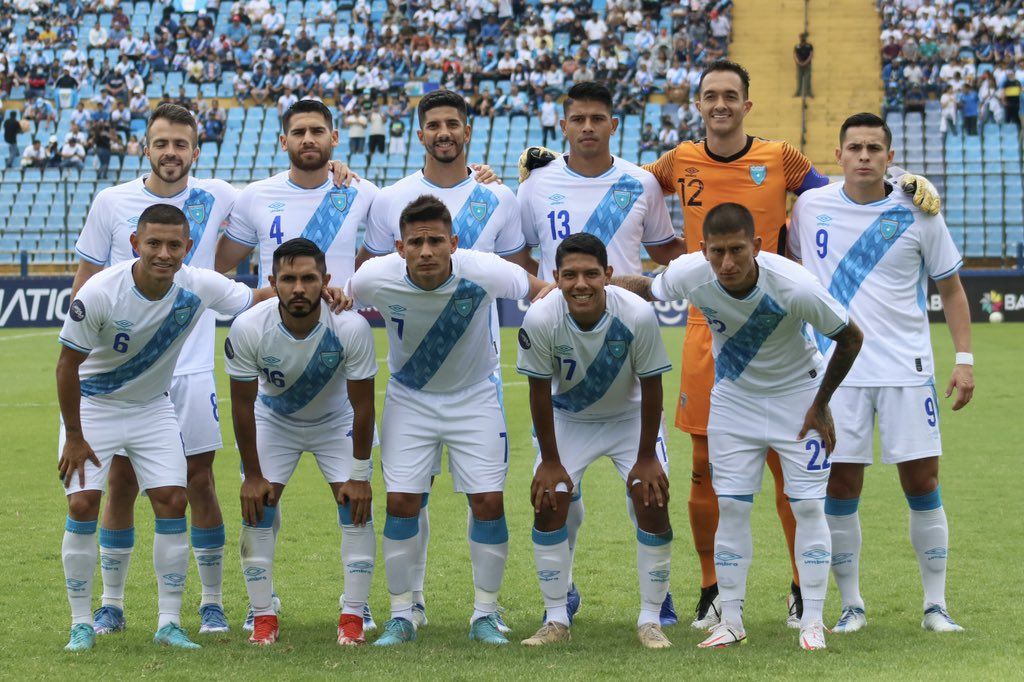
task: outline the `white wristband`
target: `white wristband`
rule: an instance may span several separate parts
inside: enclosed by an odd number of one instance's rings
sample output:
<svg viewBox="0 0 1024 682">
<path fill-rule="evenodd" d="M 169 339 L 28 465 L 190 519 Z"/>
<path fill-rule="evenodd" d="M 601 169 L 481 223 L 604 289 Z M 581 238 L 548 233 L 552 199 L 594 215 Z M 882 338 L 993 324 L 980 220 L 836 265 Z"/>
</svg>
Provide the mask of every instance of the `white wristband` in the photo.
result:
<svg viewBox="0 0 1024 682">
<path fill-rule="evenodd" d="M 974 361 L 973 354 L 964 352 L 957 352 L 955 355 L 955 365 L 965 365 L 974 366 Z"/>
<path fill-rule="evenodd" d="M 353 462 L 350 475 L 350 480 L 363 481 L 369 481 L 372 470 L 372 459 L 360 460 L 362 459 L 354 459 Z"/>
</svg>

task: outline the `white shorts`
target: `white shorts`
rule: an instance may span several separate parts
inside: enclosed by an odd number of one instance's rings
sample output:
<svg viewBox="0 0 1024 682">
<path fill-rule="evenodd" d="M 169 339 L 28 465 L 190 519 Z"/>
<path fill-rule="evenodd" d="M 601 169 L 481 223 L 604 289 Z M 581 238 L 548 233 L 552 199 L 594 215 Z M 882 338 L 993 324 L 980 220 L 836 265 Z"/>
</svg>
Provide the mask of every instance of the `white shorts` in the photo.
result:
<svg viewBox="0 0 1024 682">
<path fill-rule="evenodd" d="M 578 490 L 586 469 L 599 458 L 605 456 L 610 457 L 624 482 L 636 461 L 641 430 L 641 420 L 639 416 L 628 420 L 612 422 L 585 422 L 562 419 L 556 414 L 554 420 L 555 437 L 561 463 L 573 482 L 574 490 Z M 660 428 L 654 454 L 668 475 L 669 467 L 663 424 Z M 565 484 L 558 484 L 556 492 L 567 492 Z M 534 467 L 535 472 L 541 461 L 539 450 Z"/>
<path fill-rule="evenodd" d="M 443 448 L 439 445 L 436 451 L 435 460 L 432 469 L 432 476 L 438 476 L 443 472 L 442 461 Z M 503 411 L 503 382 L 500 365 L 495 370 L 493 374 L 498 391 L 499 399 Z M 500 340 L 495 342 L 499 357 L 500 355 Z"/>
<path fill-rule="evenodd" d="M 219 421 L 219 414 L 214 373 L 210 371 L 173 377 L 170 392 L 170 398 L 178 418 L 185 447 L 186 456 L 196 455 L 221 449 L 223 445 Z"/>
<path fill-rule="evenodd" d="M 938 398 L 933 384 L 922 386 L 894 387 L 839 387 L 830 402 L 837 435 L 836 449 L 832 456 L 833 462 L 864 464 L 873 464 L 873 439 L 876 414 L 881 442 L 881 462 L 891 464 L 942 455 L 938 410 Z"/>
<path fill-rule="evenodd" d="M 321 424 L 312 425 L 300 424 L 257 410 L 256 423 L 257 452 L 263 476 L 272 483 L 287 485 L 304 451 L 312 453 L 323 476 L 328 483 L 339 483 L 349 480 L 353 461 L 352 420 L 351 415 L 328 420 Z"/>
<path fill-rule="evenodd" d="M 393 379 L 388 382 L 381 422 L 381 461 L 387 492 L 418 493 L 429 492 L 431 479 L 442 446 L 447 446 L 451 473 L 455 491 L 467 494 L 502 491 L 508 468 L 508 435 L 500 398 L 500 388 L 492 376 L 474 385 L 449 393 L 427 392 L 408 388 Z"/>
<path fill-rule="evenodd" d="M 79 485 L 79 476 L 73 476 L 71 486 L 66 489 L 67 495 L 85 490 L 105 491 L 110 464 L 114 455 L 124 453 L 130 461 L 143 490 L 169 486 L 186 487 L 187 469 L 182 438 L 173 406 L 166 395 L 162 395 L 146 404 L 96 400 L 82 397 L 80 415 L 84 437 L 101 463 L 99 468 L 87 460 L 85 486 Z M 65 426 L 61 423 L 58 450 L 58 462 L 66 440 Z"/>
<path fill-rule="evenodd" d="M 831 463 L 817 431 L 810 431 L 802 441 L 797 439 L 807 412 L 817 392 L 815 388 L 789 395 L 768 397 L 748 395 L 738 395 L 734 392 L 712 392 L 708 430 L 709 459 L 714 490 L 717 495 L 751 495 L 760 491 L 764 472 L 767 449 L 772 448 L 779 454 L 784 478 L 784 492 L 792 499 L 815 499 L 825 497 Z"/>
</svg>

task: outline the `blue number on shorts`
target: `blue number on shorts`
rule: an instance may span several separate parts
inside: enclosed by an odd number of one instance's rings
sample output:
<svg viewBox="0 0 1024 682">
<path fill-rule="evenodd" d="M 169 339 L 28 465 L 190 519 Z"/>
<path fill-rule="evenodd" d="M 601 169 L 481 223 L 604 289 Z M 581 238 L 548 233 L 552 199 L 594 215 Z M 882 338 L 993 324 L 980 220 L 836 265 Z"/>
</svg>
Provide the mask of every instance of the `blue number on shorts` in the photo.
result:
<svg viewBox="0 0 1024 682">
<path fill-rule="evenodd" d="M 816 234 L 815 240 L 817 247 L 817 253 L 820 258 L 824 258 L 827 254 L 828 240 L 828 234 L 826 230 L 820 229 Z"/>
<path fill-rule="evenodd" d="M 930 427 L 936 426 L 937 422 L 937 415 L 934 401 L 931 396 L 925 399 L 924 407 L 927 418 L 927 422 Z"/>
<path fill-rule="evenodd" d="M 219 414 L 216 393 L 210 393 L 210 402 L 212 406 L 213 416 L 215 421 L 219 422 Z"/>
<path fill-rule="evenodd" d="M 570 235 L 569 212 L 565 210 L 556 212 L 552 211 L 547 214 L 551 232 L 551 237 L 553 240 L 561 238 L 562 239 L 566 238 Z M 560 226 L 557 224 L 560 220 Z"/>
<path fill-rule="evenodd" d="M 504 462 L 507 463 L 509 454 L 509 445 L 507 436 L 507 432 L 499 432 L 499 436 L 504 442 Z"/>
<path fill-rule="evenodd" d="M 271 225 L 269 233 L 270 238 L 275 239 L 277 244 L 280 245 L 283 239 L 283 234 L 281 226 L 281 216 L 275 216 Z"/>
<path fill-rule="evenodd" d="M 567 358 L 562 358 L 561 362 L 565 364 L 568 368 L 565 379 L 567 381 L 571 381 L 575 371 L 577 365 L 577 361 L 573 359 Z"/>
<path fill-rule="evenodd" d="M 403 339 L 404 322 L 404 318 L 392 318 L 392 321 L 396 324 L 397 335 L 400 341 Z"/>
<path fill-rule="evenodd" d="M 665 440 L 663 437 L 659 436 L 656 441 L 656 451 L 659 444 L 663 463 L 664 462 L 667 463 L 667 453 Z"/>
<path fill-rule="evenodd" d="M 830 468 L 829 453 L 825 452 L 824 458 L 820 464 L 817 464 L 817 459 L 824 449 L 824 445 L 823 441 L 810 440 L 806 444 L 805 449 L 809 451 L 813 451 L 811 458 L 807 466 L 807 470 L 812 471 L 820 471 Z"/>
<path fill-rule="evenodd" d="M 122 332 L 115 335 L 112 348 L 119 353 L 123 353 L 127 352 L 128 348 L 127 342 L 131 339 L 129 333 Z"/>
<path fill-rule="evenodd" d="M 261 369 L 261 371 L 264 375 L 265 379 L 273 385 L 279 388 L 284 387 L 285 383 L 283 376 L 283 372 L 279 371 L 273 371 L 266 367 Z"/>
</svg>

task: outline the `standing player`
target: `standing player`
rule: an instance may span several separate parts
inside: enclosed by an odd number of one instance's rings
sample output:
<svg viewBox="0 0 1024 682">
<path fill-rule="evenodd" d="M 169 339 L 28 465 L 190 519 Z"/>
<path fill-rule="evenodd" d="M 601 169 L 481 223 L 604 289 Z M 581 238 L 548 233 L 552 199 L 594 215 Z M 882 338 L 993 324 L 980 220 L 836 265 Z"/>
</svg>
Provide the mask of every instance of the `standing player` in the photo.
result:
<svg viewBox="0 0 1024 682">
<path fill-rule="evenodd" d="M 374 433 L 374 378 L 377 368 L 372 332 L 364 318 L 353 311 L 334 316 L 320 304 L 322 292 L 330 281 L 323 252 L 308 239 L 289 240 L 275 250 L 270 282 L 278 297 L 260 304 L 235 319 L 225 345 L 226 367 L 231 380 L 233 422 L 245 475 L 241 491 L 243 523 L 241 543 L 242 569 L 254 614 L 253 644 L 270 645 L 278 639 L 278 619 L 273 605 L 272 580 L 276 537 L 271 527 L 284 489 L 304 451 L 312 451 L 336 501 L 342 534 L 341 557 L 345 578 L 345 594 L 337 632 L 339 645 L 364 644 L 363 619 L 374 567 L 376 547 L 371 514 L 370 459 Z"/>
<path fill-rule="evenodd" d="M 472 515 L 469 537 L 475 596 L 470 638 L 495 645 L 509 642 L 498 629 L 497 600 L 508 552 L 508 535 L 503 506 L 503 489 L 508 466 L 508 437 L 500 396 L 500 383 L 493 373 L 498 360 L 489 322 L 490 304 L 496 298 L 520 299 L 538 293 L 544 284 L 521 268 L 494 255 L 457 248 L 459 240 L 452 232 L 452 216 L 441 200 L 427 194 L 410 203 L 400 215 L 402 239 L 397 242 L 398 253 L 366 261 L 349 282 L 349 293 L 354 299 L 383 311 L 389 340 L 388 364 L 391 372 L 381 424 L 381 458 L 387 493 L 387 518 L 384 531 L 383 549 L 392 615 L 376 645 L 387 646 L 415 640 L 416 630 L 413 620 L 413 571 L 420 555 L 419 518 L 423 494 L 429 491 L 439 450 L 447 445 L 455 491 L 467 494 Z"/>
<path fill-rule="evenodd" d="M 660 615 L 669 587 L 672 531 L 668 511 L 668 462 L 662 429 L 662 374 L 671 369 L 652 307 L 626 290 L 607 285 L 613 271 L 603 241 L 593 234 L 573 234 L 560 243 L 555 254 L 556 282 L 562 295 L 551 295 L 533 305 L 526 313 L 519 335 L 518 371 L 529 377 L 533 425 L 540 445 L 531 492 L 535 515 L 533 534 L 535 562 L 546 609 L 546 623 L 523 645 L 538 646 L 569 639 L 571 619 L 567 606 L 572 561 L 566 525 L 570 498 L 588 466 L 604 454 L 611 458 L 623 478 L 637 530 L 637 564 L 641 601 L 637 635 L 644 647 L 658 649 L 672 646 L 661 630 Z"/>
<path fill-rule="evenodd" d="M 118 264 L 93 277 L 76 295 L 59 338 L 63 346 L 56 370 L 62 420 L 60 470 L 68 496 L 68 516 L 62 549 L 67 591 L 73 614 L 69 651 L 92 649 L 96 637 L 91 609 L 92 581 L 97 558 L 96 529 L 101 497 L 115 452 L 126 452 L 153 506 L 156 522 L 153 556 L 158 582 L 159 618 L 156 643 L 187 649 L 198 648 L 180 627 L 180 611 L 188 560 L 186 529 L 186 456 L 175 410 L 168 397 L 175 364 L 189 334 L 208 308 L 230 316 L 248 308 L 254 298 L 252 290 L 209 270 L 182 265 L 192 246 L 189 221 L 179 208 L 158 203 L 143 210 L 129 242 L 140 258 Z"/>
<path fill-rule="evenodd" d="M 785 492 L 797 521 L 796 548 L 803 598 L 799 646 L 809 650 L 825 648 L 822 614 L 826 594 L 831 544 L 823 506 L 830 458 L 836 439 L 828 402 L 857 356 L 863 336 L 842 307 L 809 272 L 783 257 L 761 251 L 751 212 L 741 205 L 726 202 L 709 211 L 703 225 L 702 252 L 679 257 L 656 279 L 624 278 L 651 301 L 687 299 L 705 315 L 714 336 L 715 376 L 708 429 L 713 477 L 720 517 L 715 537 L 715 559 L 721 586 L 722 620 L 699 647 L 717 648 L 746 642 L 742 618 L 746 579 L 754 550 L 750 522 L 754 494 L 760 489 L 767 449 L 772 448 L 780 455 Z M 837 345 L 827 366 L 803 327 L 805 321 Z"/>
<path fill-rule="evenodd" d="M 571 88 L 563 105 L 562 131 L 569 144 L 569 155 L 535 171 L 520 186 L 518 192 L 523 231 L 528 247 L 541 247 L 541 260 L 538 277 L 554 281 L 557 249 L 564 239 L 575 233 L 595 234 L 605 246 L 609 264 L 617 275 L 642 275 L 640 251 L 642 245 L 655 262 L 665 265 L 685 251 L 685 242 L 675 235 L 662 191 L 653 175 L 637 166 L 610 154 L 610 138 L 617 130 L 619 122 L 613 115 L 612 96 L 607 87 L 595 82 L 581 82 Z M 567 519 L 570 557 L 573 556 L 584 513 L 580 481 L 576 481 Z M 570 558 L 569 611 L 571 618 L 579 608 L 581 598 L 571 575 L 572 558 Z M 666 597 L 662 619 L 662 625 L 676 624 L 677 619 L 669 593 Z"/>
<path fill-rule="evenodd" d="M 866 341 L 857 363 L 833 397 L 838 443 L 834 453 L 825 507 L 833 544 L 833 572 L 842 597 L 842 613 L 834 632 L 854 632 L 867 624 L 859 587 L 860 529 L 858 506 L 866 466 L 872 463 L 872 439 L 876 414 L 881 438 L 883 462 L 896 464 L 910 510 L 910 538 L 918 559 L 924 591 L 924 629 L 943 632 L 963 630 L 948 614 L 944 595 L 949 531 L 937 481 L 941 446 L 933 361 L 925 302 L 927 278 L 934 278 L 957 353 L 946 396 L 958 391 L 952 410 L 959 410 L 970 401 L 974 388 L 969 306 L 957 272 L 963 263 L 941 216 L 929 216 L 916 209 L 906 197 L 884 181 L 887 165 L 892 162 L 891 134 L 883 120 L 874 114 L 862 113 L 849 117 L 841 127 L 837 160 L 844 170 L 844 182 L 803 194 L 793 208 L 790 249 L 865 328 Z M 819 339 L 819 347 L 826 353 L 833 349 L 827 339 Z"/>
</svg>

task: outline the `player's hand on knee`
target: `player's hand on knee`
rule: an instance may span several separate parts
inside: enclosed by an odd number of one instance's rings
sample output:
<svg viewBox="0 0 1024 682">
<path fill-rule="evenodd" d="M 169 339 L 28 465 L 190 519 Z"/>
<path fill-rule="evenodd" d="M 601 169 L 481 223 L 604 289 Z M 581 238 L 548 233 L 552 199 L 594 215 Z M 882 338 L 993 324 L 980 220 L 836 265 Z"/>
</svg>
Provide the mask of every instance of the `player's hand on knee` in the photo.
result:
<svg viewBox="0 0 1024 682">
<path fill-rule="evenodd" d="M 74 473 L 78 473 L 80 486 L 85 487 L 85 476 L 86 462 L 91 461 L 98 468 L 102 464 L 82 435 L 69 434 L 63 448 L 61 457 L 58 464 L 58 469 L 65 488 L 70 487 Z"/>
<path fill-rule="evenodd" d="M 654 455 L 643 457 L 639 457 L 627 476 L 627 480 L 631 497 L 639 496 L 645 507 L 650 507 L 652 503 L 660 507 L 666 506 L 669 498 L 669 481 L 661 464 Z"/>
<path fill-rule="evenodd" d="M 325 287 L 322 292 L 322 298 L 329 306 L 333 313 L 338 314 L 346 310 L 351 309 L 353 302 L 351 298 L 345 295 L 344 290 L 339 287 Z"/>
<path fill-rule="evenodd" d="M 802 429 L 798 435 L 797 440 L 802 442 L 811 430 L 817 431 L 822 441 L 826 453 L 831 454 L 834 448 L 836 440 L 834 423 L 828 405 L 814 403 L 807 411 Z"/>
<path fill-rule="evenodd" d="M 256 526 L 262 521 L 264 513 L 264 506 L 276 506 L 276 493 L 269 481 L 262 477 L 247 476 L 242 483 L 240 493 L 241 509 L 243 520 L 247 525 Z"/>
<path fill-rule="evenodd" d="M 372 488 L 368 481 L 349 480 L 339 488 L 338 503 L 349 505 L 353 525 L 363 526 L 370 520 L 372 511 Z"/>
<path fill-rule="evenodd" d="M 525 181 L 533 170 L 544 167 L 556 158 L 556 152 L 541 146 L 534 146 L 528 148 L 522 152 L 519 161 L 519 182 L 521 183 Z"/>
<path fill-rule="evenodd" d="M 955 365 L 948 384 L 945 395 L 948 399 L 955 389 L 957 395 L 952 409 L 956 411 L 968 404 L 972 399 L 975 386 L 973 375 L 973 368 L 969 365 Z"/>
<path fill-rule="evenodd" d="M 337 187 L 348 187 L 354 182 L 358 182 L 360 178 L 346 163 L 336 160 L 331 160 L 328 165 L 329 172 L 332 177 L 334 186 Z"/>
<path fill-rule="evenodd" d="M 559 484 L 565 484 L 567 493 L 571 493 L 573 489 L 573 483 L 567 472 L 560 462 L 548 462 L 542 461 L 535 472 L 531 488 L 531 499 L 535 512 L 539 514 L 545 504 L 549 506 L 552 511 L 557 510 L 556 492 Z"/>
<path fill-rule="evenodd" d="M 468 165 L 474 172 L 474 179 L 480 184 L 503 184 L 501 178 L 493 171 L 492 167 L 486 164 L 480 164 L 474 163 Z"/>
</svg>

